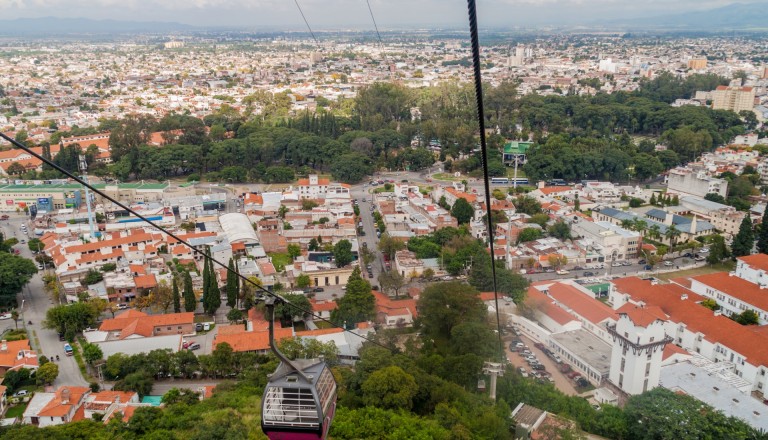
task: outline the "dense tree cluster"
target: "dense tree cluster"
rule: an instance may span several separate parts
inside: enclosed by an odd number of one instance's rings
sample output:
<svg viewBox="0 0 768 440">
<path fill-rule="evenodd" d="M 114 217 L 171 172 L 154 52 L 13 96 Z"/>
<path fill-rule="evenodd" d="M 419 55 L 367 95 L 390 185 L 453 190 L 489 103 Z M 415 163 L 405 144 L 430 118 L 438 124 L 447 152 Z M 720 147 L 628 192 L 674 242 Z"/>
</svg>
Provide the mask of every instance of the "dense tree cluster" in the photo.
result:
<svg viewBox="0 0 768 440">
<path fill-rule="evenodd" d="M 0 234 L 0 308 L 14 307 L 17 303 L 16 299 L 16 295 L 21 289 L 32 277 L 37 271 L 35 264 L 31 260 L 16 255 L 12 253 L 12 246 L 18 242 L 14 237 L 5 241 L 1 232 Z"/>
</svg>

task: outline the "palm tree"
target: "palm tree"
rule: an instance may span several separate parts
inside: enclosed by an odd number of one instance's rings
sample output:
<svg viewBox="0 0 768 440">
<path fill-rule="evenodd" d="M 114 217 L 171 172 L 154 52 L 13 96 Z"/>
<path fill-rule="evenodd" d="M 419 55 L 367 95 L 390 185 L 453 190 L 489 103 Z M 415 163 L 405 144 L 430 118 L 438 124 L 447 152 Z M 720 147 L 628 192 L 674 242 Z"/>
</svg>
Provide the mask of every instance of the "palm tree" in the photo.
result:
<svg viewBox="0 0 768 440">
<path fill-rule="evenodd" d="M 668 239 L 670 242 L 670 248 L 674 248 L 676 243 L 677 237 L 679 237 L 681 233 L 680 232 L 676 227 L 674 224 L 670 225 L 664 233 L 664 237 Z"/>
<path fill-rule="evenodd" d="M 648 230 L 648 225 L 646 221 L 642 219 L 636 219 L 634 222 L 634 229 L 642 235 L 640 236 L 644 236 L 646 231 Z"/>
<path fill-rule="evenodd" d="M 621 220 L 621 227 L 625 229 L 632 229 L 634 223 L 633 220 L 629 219 L 625 219 Z"/>
<path fill-rule="evenodd" d="M 18 329 L 18 324 L 19 314 L 18 310 L 15 309 L 11 311 L 11 318 L 14 320 L 15 328 Z"/>
<path fill-rule="evenodd" d="M 648 234 L 651 238 L 658 239 L 660 236 L 660 226 L 656 224 L 652 224 L 648 229 Z"/>
</svg>

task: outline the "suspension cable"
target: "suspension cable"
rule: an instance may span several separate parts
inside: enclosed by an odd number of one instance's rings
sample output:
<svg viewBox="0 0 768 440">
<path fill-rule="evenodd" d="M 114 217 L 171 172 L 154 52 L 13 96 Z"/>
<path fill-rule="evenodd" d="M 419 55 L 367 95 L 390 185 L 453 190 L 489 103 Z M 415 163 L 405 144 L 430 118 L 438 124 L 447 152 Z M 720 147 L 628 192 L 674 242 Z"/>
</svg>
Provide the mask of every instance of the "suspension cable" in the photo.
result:
<svg viewBox="0 0 768 440">
<path fill-rule="evenodd" d="M 8 141 L 12 144 L 45 163 L 85 187 L 124 210 L 132 214 L 147 224 L 190 248 L 193 253 L 200 255 L 221 267 L 227 270 L 228 276 L 234 275 L 263 293 L 276 298 L 305 314 L 336 327 L 336 325 L 328 319 L 314 313 L 313 311 L 304 309 L 292 303 L 276 293 L 270 291 L 234 270 L 230 270 L 228 265 L 214 258 L 207 252 L 197 249 L 189 243 L 173 233 L 124 204 L 88 183 L 83 179 L 64 169 L 59 165 L 37 153 L 30 148 L 0 131 L 0 137 Z M 352 332 L 342 327 L 343 331 L 351 333 L 367 341 L 375 344 L 392 352 L 390 348 L 370 338 Z"/>
<path fill-rule="evenodd" d="M 317 45 L 319 46 L 319 42 L 315 35 L 306 18 L 301 7 L 298 2 L 298 0 L 294 0 L 295 3 L 310 33 L 316 44 Z"/>
<path fill-rule="evenodd" d="M 490 249 L 490 262 L 492 271 L 494 299 L 495 303 L 498 337 L 502 354 L 504 349 L 502 338 L 502 330 L 500 321 L 499 302 L 497 287 L 497 278 L 495 262 L 494 239 L 494 234 L 491 205 L 491 197 L 489 181 L 488 159 L 483 100 L 483 95 L 481 71 L 479 41 L 477 25 L 477 13 L 475 0 L 467 0 L 472 52 L 474 75 L 474 82 L 477 105 L 477 113 L 478 123 L 480 130 L 481 152 L 482 159 L 485 194 L 485 199 L 487 215 L 487 227 Z"/>
</svg>

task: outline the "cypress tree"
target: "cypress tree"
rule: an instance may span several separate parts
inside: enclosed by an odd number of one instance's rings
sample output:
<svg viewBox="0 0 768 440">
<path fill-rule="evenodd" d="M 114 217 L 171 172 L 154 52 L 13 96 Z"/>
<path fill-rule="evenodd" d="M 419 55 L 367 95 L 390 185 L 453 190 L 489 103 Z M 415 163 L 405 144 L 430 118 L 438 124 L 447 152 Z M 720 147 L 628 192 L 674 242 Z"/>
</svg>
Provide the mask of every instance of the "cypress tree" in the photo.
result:
<svg viewBox="0 0 768 440">
<path fill-rule="evenodd" d="M 652 193 L 652 195 L 649 201 L 649 203 L 653 206 L 655 206 L 657 203 L 656 196 L 655 198 L 655 193 Z"/>
<path fill-rule="evenodd" d="M 194 293 L 192 280 L 189 272 L 185 271 L 184 274 L 184 307 L 186 312 L 195 312 L 197 305 L 197 301 Z"/>
<path fill-rule="evenodd" d="M 204 260 L 203 277 L 203 284 L 202 282 L 203 287 L 202 300 L 204 312 L 208 310 L 209 297 L 210 295 L 209 291 L 210 281 L 209 262 L 206 256 Z"/>
<path fill-rule="evenodd" d="M 221 304 L 221 295 L 216 276 L 216 273 L 214 267 L 213 262 L 209 257 L 209 275 L 208 300 L 205 305 L 207 314 L 214 315 L 217 310 Z"/>
<path fill-rule="evenodd" d="M 732 248 L 732 253 L 734 257 L 746 256 L 751 254 L 754 243 L 754 235 L 751 221 L 749 215 L 746 215 L 741 224 L 738 232 L 733 241 Z"/>
<path fill-rule="evenodd" d="M 227 306 L 231 307 L 235 307 L 239 290 L 239 279 L 236 273 L 235 268 L 234 262 L 232 258 L 230 258 L 228 268 L 226 289 L 227 297 Z"/>
<path fill-rule="evenodd" d="M 757 248 L 760 253 L 768 254 L 768 208 L 767 206 L 764 212 L 763 217 L 761 222 L 757 240 Z"/>
<path fill-rule="evenodd" d="M 181 312 L 181 301 L 180 294 L 177 282 L 177 279 L 174 275 L 172 282 L 173 301 L 173 305 L 174 313 L 178 313 Z"/>
</svg>

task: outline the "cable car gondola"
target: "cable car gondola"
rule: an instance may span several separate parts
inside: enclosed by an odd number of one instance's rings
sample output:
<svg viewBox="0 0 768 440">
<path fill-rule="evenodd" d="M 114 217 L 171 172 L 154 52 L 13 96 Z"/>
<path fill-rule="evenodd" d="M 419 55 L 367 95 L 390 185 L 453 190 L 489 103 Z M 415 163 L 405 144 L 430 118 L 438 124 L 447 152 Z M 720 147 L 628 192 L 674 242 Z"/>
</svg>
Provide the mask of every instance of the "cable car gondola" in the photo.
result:
<svg viewBox="0 0 768 440">
<path fill-rule="evenodd" d="M 275 372 L 270 376 L 263 395 L 261 423 L 262 429 L 270 440 L 320 440 L 326 438 L 335 412 L 337 387 L 333 374 L 322 359 L 304 359 L 290 360 L 277 349 L 274 340 L 274 303 L 283 299 L 268 296 L 266 303 L 269 320 L 269 336 L 270 348 L 281 361 Z"/>
</svg>

